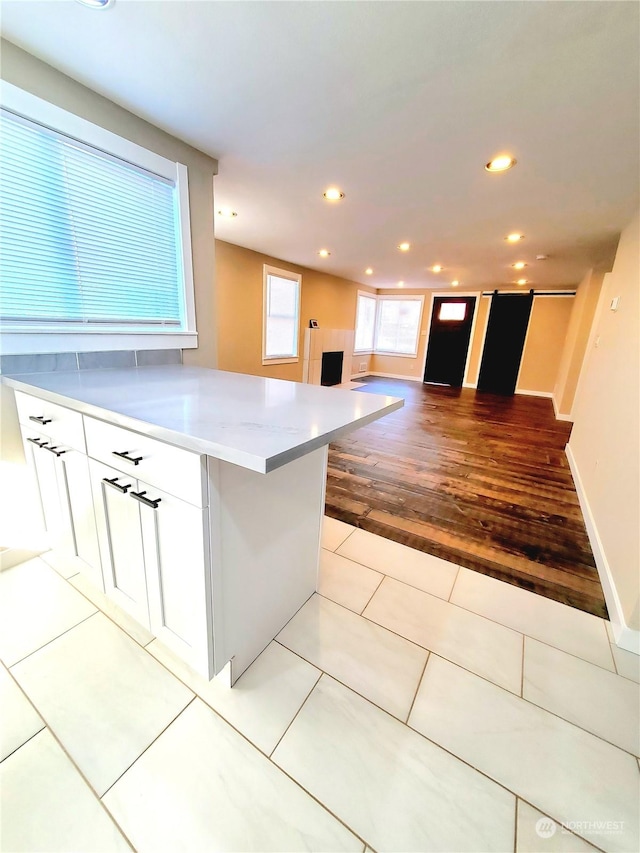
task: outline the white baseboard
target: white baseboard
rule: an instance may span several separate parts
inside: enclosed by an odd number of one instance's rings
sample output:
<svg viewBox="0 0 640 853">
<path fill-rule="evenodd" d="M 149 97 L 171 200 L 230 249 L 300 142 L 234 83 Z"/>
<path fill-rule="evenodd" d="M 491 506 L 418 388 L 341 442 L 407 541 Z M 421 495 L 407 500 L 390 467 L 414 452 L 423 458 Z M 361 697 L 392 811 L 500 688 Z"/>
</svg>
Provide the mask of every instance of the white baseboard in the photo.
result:
<svg viewBox="0 0 640 853">
<path fill-rule="evenodd" d="M 6 570 L 33 558 L 43 553 L 38 550 L 30 550 L 18 548 L 8 548 L 0 552 L 0 571 Z"/>
<path fill-rule="evenodd" d="M 350 379 L 353 381 L 372 374 L 369 374 L 371 373 L 364 371 L 366 372 L 362 372 L 356 373 L 351 375 Z"/>
<path fill-rule="evenodd" d="M 422 377 L 411 376 L 407 375 L 396 374 L 386 373 L 374 371 L 369 371 L 367 375 L 386 378 L 422 382 Z"/>
<path fill-rule="evenodd" d="M 523 395 L 528 396 L 548 398 L 552 398 L 553 396 L 552 392 L 547 392 L 531 390 L 521 389 L 516 388 L 515 393 L 517 395 Z"/>
<path fill-rule="evenodd" d="M 621 648 L 634 653 L 640 655 L 640 631 L 629 628 L 625 621 L 622 606 L 615 585 L 611 571 L 584 488 L 571 447 L 568 444 L 565 450 L 567 458 L 574 481 L 579 501 L 604 594 L 616 644 Z"/>
<path fill-rule="evenodd" d="M 552 401 L 556 420 L 571 422 L 573 421 L 572 415 L 563 414 L 559 413 L 557 405 L 555 396 L 552 394 Z"/>
<path fill-rule="evenodd" d="M 462 387 L 467 388 L 473 389 L 477 389 L 477 383 L 472 383 L 464 382 Z"/>
</svg>

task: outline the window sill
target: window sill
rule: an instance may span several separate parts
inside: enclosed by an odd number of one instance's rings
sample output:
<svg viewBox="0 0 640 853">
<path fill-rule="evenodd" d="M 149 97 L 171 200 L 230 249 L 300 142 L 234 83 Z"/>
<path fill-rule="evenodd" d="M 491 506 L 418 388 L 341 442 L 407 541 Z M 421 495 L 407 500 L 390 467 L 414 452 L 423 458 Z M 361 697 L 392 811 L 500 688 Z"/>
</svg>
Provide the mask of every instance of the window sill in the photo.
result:
<svg viewBox="0 0 640 853">
<path fill-rule="evenodd" d="M 411 358 L 416 359 L 419 355 L 416 353 L 402 353 L 386 351 L 381 351 L 377 350 L 373 352 L 373 355 L 388 356 L 406 358 Z"/>
<path fill-rule="evenodd" d="M 299 357 L 293 357 L 289 358 L 262 358 L 262 366 L 273 365 L 285 364 L 294 363 L 299 363 Z"/>
<path fill-rule="evenodd" d="M 107 333 L 55 332 L 51 333 L 33 332 L 11 332 L 3 331 L 0 337 L 0 354 L 9 355 L 78 352 L 92 352 L 126 350 L 189 349 L 198 347 L 197 332 L 169 333 Z"/>
</svg>

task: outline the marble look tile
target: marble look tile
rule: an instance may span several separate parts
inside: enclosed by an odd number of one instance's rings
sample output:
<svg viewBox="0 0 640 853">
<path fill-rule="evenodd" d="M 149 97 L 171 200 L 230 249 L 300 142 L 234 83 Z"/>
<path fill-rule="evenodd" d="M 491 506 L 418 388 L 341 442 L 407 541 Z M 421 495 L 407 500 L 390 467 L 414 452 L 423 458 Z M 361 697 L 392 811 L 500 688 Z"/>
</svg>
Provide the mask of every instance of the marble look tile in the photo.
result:
<svg viewBox="0 0 640 853">
<path fill-rule="evenodd" d="M 524 698 L 626 750 L 640 756 L 640 688 L 633 682 L 599 667 L 526 637 L 525 643 L 523 694 Z"/>
<path fill-rule="evenodd" d="M 636 682 L 640 684 L 640 656 L 626 650 L 620 648 L 616 645 L 612 643 L 611 650 L 615 663 L 616 669 L 619 675 Z"/>
<path fill-rule="evenodd" d="M 140 645 L 145 646 L 154 639 L 154 635 L 116 604 L 104 593 L 98 589 L 85 575 L 79 573 L 68 580 L 73 586 Z"/>
<path fill-rule="evenodd" d="M 596 848 L 567 830 L 547 816 L 523 801 L 518 799 L 517 814 L 517 824 L 516 853 L 596 853 Z"/>
<path fill-rule="evenodd" d="M 341 555 L 398 580 L 441 598 L 448 599 L 452 589 L 459 567 L 449 562 L 359 529 L 336 551 Z"/>
<path fill-rule="evenodd" d="M 357 613 L 361 613 L 382 580 L 383 575 L 325 549 L 321 549 L 318 592 L 325 597 Z"/>
<path fill-rule="evenodd" d="M 613 853 L 639 849 L 638 820 L 640 781 L 635 760 L 632 756 L 550 713 L 432 654 L 427 667 L 409 721 L 410 725 L 558 821 L 581 827 L 577 833 L 598 847 Z M 623 824 L 623 831 L 603 834 L 596 824 L 609 821 Z"/>
<path fill-rule="evenodd" d="M 40 558 L 64 578 L 68 579 L 78 574 L 79 570 L 74 564 L 72 559 L 67 558 L 59 553 L 52 550 L 41 553 Z"/>
<path fill-rule="evenodd" d="M 319 668 L 333 676 L 398 718 L 406 719 L 418 685 L 427 657 L 425 650 L 322 597 L 314 595 L 277 636 L 277 640 Z"/>
<path fill-rule="evenodd" d="M 463 666 L 519 695 L 521 683 L 523 636 L 517 632 L 392 579 L 386 578 L 381 585 L 364 611 L 363 616 L 437 654 Z"/>
<path fill-rule="evenodd" d="M 457 578 L 451 598 L 452 602 L 555 647 L 613 671 L 613 663 L 604 620 L 592 615 L 503 582 L 463 568 Z"/>
<path fill-rule="evenodd" d="M 16 679 L 99 795 L 107 789 L 192 699 L 193 694 L 172 675 L 102 614 L 97 614 L 11 669 Z"/>
<path fill-rule="evenodd" d="M 166 350 L 139 350 L 135 352 L 137 367 L 175 364 L 182 364 L 182 351 L 179 349 L 168 349 Z"/>
<path fill-rule="evenodd" d="M 110 368 L 127 368 L 136 366 L 136 359 L 134 351 L 102 351 L 100 352 L 84 352 L 78 353 L 78 362 L 80 370 L 84 370 Z"/>
<path fill-rule="evenodd" d="M 343 522 L 325 515 L 323 519 L 322 534 L 322 547 L 330 551 L 334 551 L 354 532 L 356 528 Z"/>
<path fill-rule="evenodd" d="M 45 730 L 38 734 L 4 761 L 0 766 L 0 798 L 2 817 L 2 849 L 14 853 L 18 851 L 59 851 L 63 853 L 88 853 L 130 851 L 130 847 L 104 808 L 49 732 Z"/>
<path fill-rule="evenodd" d="M 320 677 L 320 671 L 295 654 L 274 641 L 262 653 L 231 688 L 222 679 L 207 680 L 193 670 L 156 639 L 146 649 L 207 703 L 266 754 L 270 754 Z"/>
<path fill-rule="evenodd" d="M 0 664 L 0 762 L 4 759 L 44 727 L 44 723 L 5 668 Z"/>
<path fill-rule="evenodd" d="M 104 798 L 105 803 L 137 850 L 157 853 L 178 851 L 235 851 L 362 850 L 362 842 L 202 702 L 197 698 L 113 787 Z"/>
<path fill-rule="evenodd" d="M 37 373 L 55 371 L 75 371 L 79 368 L 75 351 L 68 353 L 30 354 L 6 355 L 0 356 L 0 374 L 16 374 Z"/>
<path fill-rule="evenodd" d="M 274 753 L 273 760 L 378 851 L 401 851 L 508 850 L 513 842 L 515 811 L 514 796 L 324 674 Z"/>
<path fill-rule="evenodd" d="M 96 612 L 96 608 L 75 590 L 52 569 L 41 560 L 36 558 L 0 573 L 0 659 L 9 667 Z"/>
</svg>

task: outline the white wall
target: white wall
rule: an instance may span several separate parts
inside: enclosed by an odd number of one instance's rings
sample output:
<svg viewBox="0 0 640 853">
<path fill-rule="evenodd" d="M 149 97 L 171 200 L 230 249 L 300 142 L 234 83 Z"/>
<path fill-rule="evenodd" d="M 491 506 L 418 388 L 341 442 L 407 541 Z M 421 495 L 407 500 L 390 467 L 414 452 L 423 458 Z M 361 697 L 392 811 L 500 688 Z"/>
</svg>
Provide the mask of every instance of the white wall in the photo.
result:
<svg viewBox="0 0 640 853">
<path fill-rule="evenodd" d="M 640 214 L 637 214 L 621 236 L 612 272 L 604 279 L 590 339 L 573 406 L 574 425 L 567 451 L 585 515 L 618 644 L 628 648 L 638 643 L 640 627 L 640 308 Z M 617 312 L 610 309 L 610 302 L 616 297 L 620 298 Z"/>
</svg>

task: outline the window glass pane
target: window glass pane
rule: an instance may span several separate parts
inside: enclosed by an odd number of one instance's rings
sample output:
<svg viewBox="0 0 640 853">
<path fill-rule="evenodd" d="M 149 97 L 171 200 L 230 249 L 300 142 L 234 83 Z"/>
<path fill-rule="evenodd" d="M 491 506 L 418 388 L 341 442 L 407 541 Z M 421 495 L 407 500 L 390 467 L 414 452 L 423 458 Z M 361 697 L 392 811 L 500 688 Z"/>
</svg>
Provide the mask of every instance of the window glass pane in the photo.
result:
<svg viewBox="0 0 640 853">
<path fill-rule="evenodd" d="M 421 300 L 412 300 L 388 299 L 380 298 L 378 306 L 378 325 L 376 339 L 376 350 L 386 352 L 406 354 L 416 354 L 421 310 Z"/>
<path fill-rule="evenodd" d="M 465 319 L 467 304 L 465 303 L 441 303 L 439 313 L 439 319 L 445 321 L 461 321 Z"/>
<path fill-rule="evenodd" d="M 265 358 L 284 357 L 297 357 L 299 285 L 297 281 L 280 277 L 276 275 L 268 274 L 267 279 L 265 338 Z"/>
<path fill-rule="evenodd" d="M 357 302 L 357 310 L 355 336 L 355 351 L 361 351 L 372 350 L 374 341 L 376 305 L 376 299 L 373 297 L 358 295 Z"/>
<path fill-rule="evenodd" d="M 0 158 L 2 173 L 2 197 L 0 203 L 0 274 L 2 278 L 1 318 L 32 327 L 44 324 L 95 326 L 132 329 L 163 325 L 182 327 L 184 296 L 176 189 L 172 182 L 3 111 L 0 139 Z"/>
</svg>

